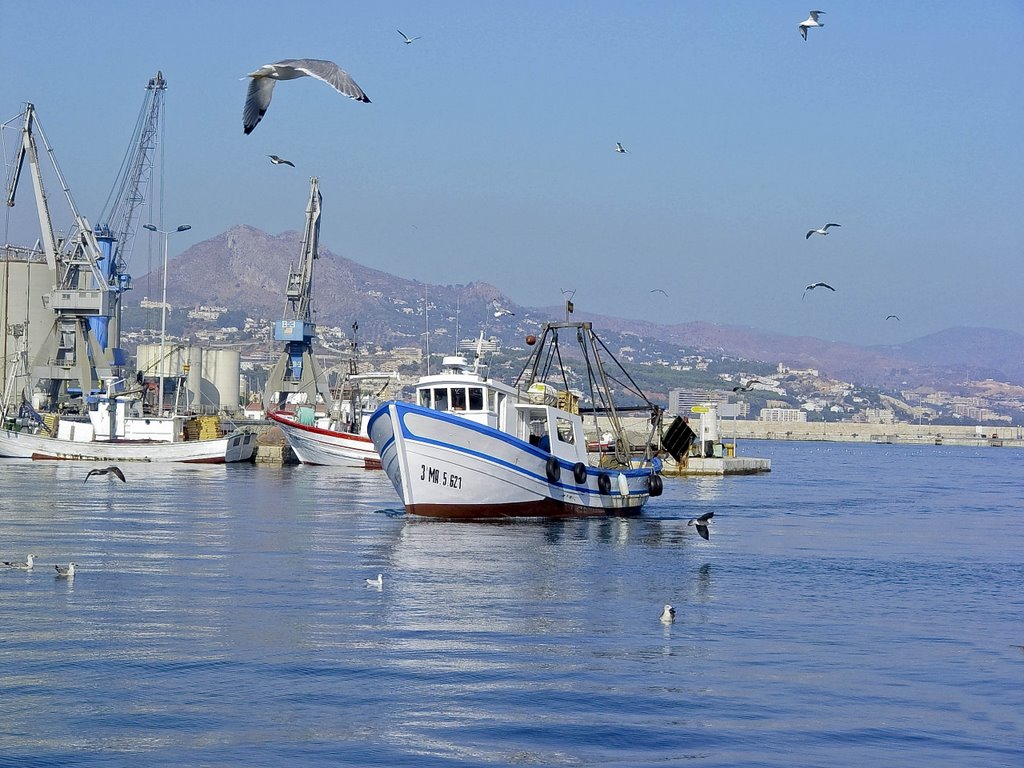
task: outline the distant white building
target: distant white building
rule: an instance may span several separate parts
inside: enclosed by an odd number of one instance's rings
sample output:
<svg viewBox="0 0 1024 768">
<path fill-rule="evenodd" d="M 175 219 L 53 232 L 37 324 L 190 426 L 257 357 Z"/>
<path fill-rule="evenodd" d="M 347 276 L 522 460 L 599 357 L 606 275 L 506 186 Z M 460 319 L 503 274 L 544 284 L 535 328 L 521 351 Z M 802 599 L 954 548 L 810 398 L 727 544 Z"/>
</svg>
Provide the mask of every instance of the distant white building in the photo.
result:
<svg viewBox="0 0 1024 768">
<path fill-rule="evenodd" d="M 759 413 L 758 418 L 759 421 L 779 422 L 807 422 L 807 413 L 801 409 L 785 408 L 762 408 Z"/>
</svg>

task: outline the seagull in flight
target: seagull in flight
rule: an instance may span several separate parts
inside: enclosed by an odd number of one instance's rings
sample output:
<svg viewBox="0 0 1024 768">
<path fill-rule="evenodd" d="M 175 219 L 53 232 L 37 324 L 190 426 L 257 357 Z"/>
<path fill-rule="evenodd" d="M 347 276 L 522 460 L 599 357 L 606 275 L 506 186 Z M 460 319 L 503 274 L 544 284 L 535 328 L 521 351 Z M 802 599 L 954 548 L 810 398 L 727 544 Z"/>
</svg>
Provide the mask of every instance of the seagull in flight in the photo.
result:
<svg viewBox="0 0 1024 768">
<path fill-rule="evenodd" d="M 10 568 L 29 571 L 28 570 L 33 570 L 35 554 L 29 553 L 26 558 L 26 562 L 8 561 L 4 561 L 3 565 Z"/>
<path fill-rule="evenodd" d="M 382 574 L 378 573 L 376 579 L 366 579 L 366 585 L 371 587 L 375 587 L 378 589 L 382 589 Z"/>
<path fill-rule="evenodd" d="M 824 236 L 829 234 L 827 230 L 831 227 L 840 227 L 840 224 L 832 223 L 828 223 L 819 229 L 809 230 L 805 236 L 805 239 L 809 239 L 812 234 L 819 234 Z"/>
<path fill-rule="evenodd" d="M 897 315 L 893 314 L 889 314 L 891 315 L 887 315 L 886 320 L 893 319 L 900 321 L 900 319 Z"/>
<path fill-rule="evenodd" d="M 733 387 L 732 390 L 734 392 L 744 392 L 751 391 L 753 387 L 751 386 L 754 384 L 759 384 L 763 383 L 756 380 L 750 380 L 745 385 Z"/>
<path fill-rule="evenodd" d="M 369 103 L 370 99 L 348 74 L 333 62 L 319 59 L 287 59 L 263 66 L 247 75 L 251 79 L 249 85 L 243 113 L 243 129 L 246 136 L 252 132 L 263 117 L 270 104 L 274 86 L 278 80 L 290 80 L 305 76 L 310 76 L 326 83 L 342 94 L 360 102 Z"/>
<path fill-rule="evenodd" d="M 294 163 L 286 159 L 280 157 L 276 155 L 268 155 L 272 163 L 272 164 L 279 165 L 283 164 L 290 166 L 294 168 Z"/>
<path fill-rule="evenodd" d="M 509 310 L 502 308 L 495 300 L 492 304 L 494 308 L 494 317 L 499 318 L 503 316 L 515 316 L 515 313 Z"/>
<path fill-rule="evenodd" d="M 74 562 L 70 562 L 67 566 L 55 565 L 56 574 L 56 578 L 74 578 L 75 574 L 76 565 Z"/>
<path fill-rule="evenodd" d="M 706 540 L 709 540 L 709 531 L 708 524 L 714 515 L 713 511 L 704 514 L 697 518 L 688 521 L 688 525 L 694 525 L 699 535 Z"/>
<path fill-rule="evenodd" d="M 406 35 L 400 30 L 396 30 L 403 38 L 406 45 L 411 44 L 412 42 L 421 38 L 421 36 L 410 37 Z"/>
<path fill-rule="evenodd" d="M 628 149 L 627 151 L 620 142 L 616 142 L 615 152 L 616 150 L 616 152 L 621 154 L 628 153 Z"/>
<path fill-rule="evenodd" d="M 804 292 L 802 295 L 802 300 L 807 292 L 819 287 L 823 287 L 835 292 L 834 288 L 826 283 L 822 282 L 815 282 L 805 287 Z"/>
<path fill-rule="evenodd" d="M 811 10 L 809 13 L 809 18 L 799 24 L 798 27 L 800 33 L 805 42 L 807 39 L 807 30 L 812 27 L 822 27 L 825 25 L 818 20 L 819 15 L 825 14 L 825 11 L 815 10 Z"/>
<path fill-rule="evenodd" d="M 670 624 L 674 622 L 676 612 L 673 606 L 669 604 L 665 604 L 664 609 L 660 617 L 660 621 L 666 624 Z"/>
<path fill-rule="evenodd" d="M 100 476 L 110 474 L 118 478 L 123 482 L 127 481 L 121 469 L 116 466 L 110 466 L 105 468 L 101 468 L 91 469 L 87 474 L 84 482 L 87 482 L 90 477 L 95 475 Z"/>
<path fill-rule="evenodd" d="M 661 293 L 667 297 L 668 297 L 668 295 L 666 291 L 662 289 L 658 288 L 654 289 L 652 289 L 648 292 L 657 292 Z"/>
</svg>

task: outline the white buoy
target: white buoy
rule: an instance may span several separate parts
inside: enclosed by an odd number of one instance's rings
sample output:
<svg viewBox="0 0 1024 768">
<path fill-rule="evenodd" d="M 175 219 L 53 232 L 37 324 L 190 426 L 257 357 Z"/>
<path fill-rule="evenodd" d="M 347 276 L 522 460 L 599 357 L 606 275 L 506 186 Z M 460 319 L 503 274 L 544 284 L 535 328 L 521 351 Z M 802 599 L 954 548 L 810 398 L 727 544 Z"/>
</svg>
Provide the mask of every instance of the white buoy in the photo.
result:
<svg viewBox="0 0 1024 768">
<path fill-rule="evenodd" d="M 620 493 L 623 496 L 628 496 L 630 492 L 627 479 L 623 472 L 619 472 L 617 478 L 617 482 Z"/>
</svg>

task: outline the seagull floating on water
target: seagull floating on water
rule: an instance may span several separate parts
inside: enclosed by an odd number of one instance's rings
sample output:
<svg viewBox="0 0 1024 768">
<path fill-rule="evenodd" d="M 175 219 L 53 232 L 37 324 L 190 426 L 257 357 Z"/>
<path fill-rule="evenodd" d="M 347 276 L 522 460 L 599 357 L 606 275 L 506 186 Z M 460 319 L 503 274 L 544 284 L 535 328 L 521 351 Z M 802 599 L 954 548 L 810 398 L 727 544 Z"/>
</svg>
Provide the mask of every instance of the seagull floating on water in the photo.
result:
<svg viewBox="0 0 1024 768">
<path fill-rule="evenodd" d="M 699 535 L 706 540 L 709 540 L 709 532 L 708 523 L 714 515 L 713 511 L 704 514 L 697 518 L 688 521 L 688 525 L 694 525 Z"/>
<path fill-rule="evenodd" d="M 326 83 L 342 94 L 360 102 L 369 103 L 370 99 L 348 74 L 333 62 L 319 59 L 288 59 L 265 65 L 248 75 L 251 79 L 243 112 L 243 128 L 246 135 L 250 134 L 263 117 L 270 104 L 274 86 L 278 80 L 290 80 L 305 76 L 311 76 Z"/>
<path fill-rule="evenodd" d="M 616 142 L 615 152 L 620 153 L 628 153 L 628 149 L 627 151 L 620 142 Z"/>
<path fill-rule="evenodd" d="M 411 44 L 412 42 L 421 38 L 421 36 L 410 37 L 406 35 L 400 30 L 396 30 L 403 38 L 406 45 Z"/>
<path fill-rule="evenodd" d="M 829 234 L 827 230 L 831 227 L 839 227 L 842 225 L 835 223 L 828 223 L 819 229 L 809 230 L 805 236 L 805 239 L 809 239 L 812 234 L 819 234 L 824 236 Z"/>
<path fill-rule="evenodd" d="M 816 288 L 821 287 L 826 288 L 834 292 L 836 292 L 834 288 L 826 283 L 822 282 L 816 282 L 806 286 L 802 295 L 802 300 L 807 292 Z"/>
<path fill-rule="evenodd" d="M 826 12 L 818 10 L 811 10 L 809 13 L 809 18 L 799 24 L 798 27 L 800 33 L 805 42 L 807 39 L 807 30 L 812 27 L 822 27 L 825 25 L 818 20 L 819 15 L 822 15 Z"/>
<path fill-rule="evenodd" d="M 33 563 L 35 555 L 31 553 L 29 553 L 26 558 L 26 562 L 8 561 L 4 561 L 3 565 L 10 568 L 25 570 L 32 570 L 34 563 Z"/>
<path fill-rule="evenodd" d="M 382 574 L 378 573 L 376 579 L 366 579 L 366 585 L 382 589 Z"/>
<path fill-rule="evenodd" d="M 660 617 L 660 621 L 666 624 L 674 623 L 675 618 L 675 610 L 671 604 L 665 604 L 664 609 Z"/>
<path fill-rule="evenodd" d="M 110 467 L 92 469 L 88 472 L 84 481 L 82 482 L 87 482 L 90 477 L 95 475 L 100 476 L 110 474 L 118 478 L 123 482 L 127 482 L 125 476 L 120 468 L 116 466 L 108 466 Z"/>
<path fill-rule="evenodd" d="M 268 155 L 272 163 L 273 164 L 278 165 L 282 164 L 294 167 L 294 163 L 286 159 L 280 157 L 276 155 Z"/>
<path fill-rule="evenodd" d="M 76 565 L 74 562 L 70 562 L 67 566 L 55 565 L 56 574 L 56 578 L 74 578 L 76 570 Z"/>
</svg>

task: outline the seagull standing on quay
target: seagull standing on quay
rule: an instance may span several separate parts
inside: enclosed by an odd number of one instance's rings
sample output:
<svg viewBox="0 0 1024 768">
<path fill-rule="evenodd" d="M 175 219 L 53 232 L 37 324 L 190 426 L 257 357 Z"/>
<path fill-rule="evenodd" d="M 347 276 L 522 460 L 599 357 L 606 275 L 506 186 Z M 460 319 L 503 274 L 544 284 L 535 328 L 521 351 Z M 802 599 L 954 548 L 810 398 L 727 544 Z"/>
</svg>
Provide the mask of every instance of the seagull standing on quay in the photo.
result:
<svg viewBox="0 0 1024 768">
<path fill-rule="evenodd" d="M 805 236 L 805 239 L 809 239 L 812 234 L 817 234 L 825 236 L 829 234 L 827 230 L 831 227 L 840 227 L 840 224 L 833 223 L 829 223 L 818 229 L 808 231 Z"/>
<path fill-rule="evenodd" d="M 76 565 L 74 562 L 70 562 L 67 566 L 55 565 L 56 574 L 56 578 L 74 578 L 75 574 Z"/>
<path fill-rule="evenodd" d="M 35 554 L 29 553 L 26 558 L 26 562 L 10 561 L 4 561 L 3 565 L 10 568 L 24 570 L 33 570 Z"/>
<path fill-rule="evenodd" d="M 616 142 L 615 152 L 616 150 L 616 152 L 621 154 L 628 153 L 628 149 L 627 151 L 620 142 Z"/>
<path fill-rule="evenodd" d="M 694 525 L 699 535 L 706 540 L 709 540 L 709 531 L 708 524 L 714 515 L 713 511 L 704 514 L 697 518 L 688 521 L 688 525 Z"/>
<path fill-rule="evenodd" d="M 294 163 L 286 159 L 280 157 L 276 155 L 268 155 L 272 163 L 272 164 L 279 165 L 283 164 L 290 166 L 294 168 Z"/>
<path fill-rule="evenodd" d="M 125 476 L 120 468 L 116 466 L 107 466 L 109 467 L 92 469 L 88 472 L 84 481 L 82 482 L 87 482 L 90 477 L 95 475 L 100 476 L 110 474 L 118 478 L 123 482 L 127 482 Z"/>
<path fill-rule="evenodd" d="M 251 78 L 243 113 L 243 130 L 246 135 L 250 134 L 263 117 L 271 102 L 274 86 L 278 80 L 290 80 L 306 76 L 311 76 L 326 83 L 342 94 L 360 102 L 369 103 L 370 99 L 348 74 L 333 62 L 319 59 L 290 59 L 264 65 L 247 76 Z"/>
<path fill-rule="evenodd" d="M 811 10 L 809 13 L 809 18 L 799 24 L 798 27 L 800 33 L 805 42 L 807 39 L 807 30 L 812 27 L 822 27 L 825 25 L 818 20 L 819 15 L 822 15 L 826 12 L 818 10 Z"/>
<path fill-rule="evenodd" d="M 421 36 L 410 37 L 406 35 L 400 30 L 396 30 L 403 38 L 405 44 L 407 45 L 412 43 L 412 42 L 421 38 Z"/>
<path fill-rule="evenodd" d="M 803 299 L 807 292 L 819 287 L 823 287 L 835 292 L 834 288 L 826 283 L 822 282 L 816 282 L 806 286 L 803 293 L 801 298 Z"/>
<path fill-rule="evenodd" d="M 669 604 L 665 604 L 664 609 L 660 617 L 660 622 L 667 624 L 673 623 L 675 619 L 675 610 L 673 606 Z"/>
</svg>

